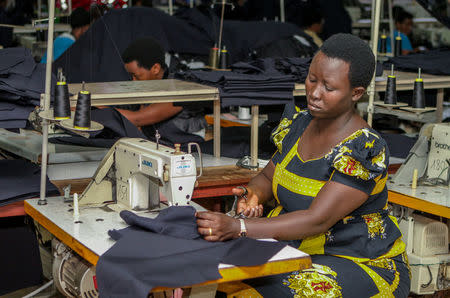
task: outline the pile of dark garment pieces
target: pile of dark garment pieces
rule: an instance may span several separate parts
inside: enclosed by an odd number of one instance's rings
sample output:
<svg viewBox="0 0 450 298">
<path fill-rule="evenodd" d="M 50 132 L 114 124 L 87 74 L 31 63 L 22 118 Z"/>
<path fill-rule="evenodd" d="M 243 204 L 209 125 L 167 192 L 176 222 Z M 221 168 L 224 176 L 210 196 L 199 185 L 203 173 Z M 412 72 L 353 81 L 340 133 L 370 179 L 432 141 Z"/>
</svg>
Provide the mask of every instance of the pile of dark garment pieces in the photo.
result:
<svg viewBox="0 0 450 298">
<path fill-rule="evenodd" d="M 231 66 L 232 71 L 187 71 L 176 74 L 176 78 L 184 80 L 191 81 L 219 88 L 221 103 L 222 107 L 233 106 L 268 105 L 284 104 L 293 101 L 293 91 L 295 86 L 295 82 L 304 82 L 307 74 L 311 58 L 265 58 L 249 62 L 239 62 Z"/>
<path fill-rule="evenodd" d="M 89 30 L 85 33 L 66 51 L 54 63 L 54 72 L 61 67 L 69 83 L 119 81 L 130 80 L 130 75 L 126 72 L 121 59 L 121 55 L 131 42 L 141 37 L 153 37 L 159 42 L 166 52 L 207 58 L 210 50 L 218 40 L 219 26 L 220 22 L 217 17 L 208 10 L 202 11 L 196 8 L 187 10 L 173 17 L 157 9 L 149 8 L 133 7 L 131 8 L 110 11 L 90 26 Z M 225 21 L 223 27 L 222 45 L 226 46 L 230 63 L 246 60 L 253 51 L 279 40 L 297 35 L 308 38 L 299 27 L 289 23 L 275 22 L 257 22 Z"/>
<path fill-rule="evenodd" d="M 119 214 L 130 227 L 120 230 L 110 230 L 109 234 L 116 242 L 108 251 L 101 255 L 97 264 L 96 270 L 99 293 L 101 297 L 146 297 L 155 286 L 175 288 L 192 285 L 221 278 L 218 268 L 219 263 L 229 264 L 239 266 L 255 266 L 265 263 L 287 245 L 283 243 L 277 242 L 260 241 L 244 237 L 224 242 L 210 242 L 203 240 L 197 229 L 195 214 L 195 208 L 188 206 L 166 208 L 154 219 L 139 216 L 129 211 L 123 211 Z"/>
<path fill-rule="evenodd" d="M 40 94 L 45 92 L 45 64 L 36 64 L 29 50 L 24 48 L 7 48 L 0 50 L 0 128 L 25 128 L 27 124 L 27 120 L 30 113 L 40 102 Z"/>
<path fill-rule="evenodd" d="M 41 171 L 39 166 L 26 160 L 0 160 L 0 207 L 14 202 L 40 196 L 40 183 Z M 59 193 L 58 189 L 46 178 L 46 193 L 48 196 L 53 195 L 58 195 Z"/>
<path fill-rule="evenodd" d="M 418 53 L 402 56 L 395 57 L 390 59 L 386 62 L 384 64 L 385 69 L 390 69 L 393 63 L 396 70 L 413 72 L 417 72 L 419 67 L 423 73 L 438 75 L 450 75 L 450 49 L 446 49 L 440 49 L 427 51 L 422 53 Z M 426 80 L 424 83 L 426 84 Z"/>
</svg>

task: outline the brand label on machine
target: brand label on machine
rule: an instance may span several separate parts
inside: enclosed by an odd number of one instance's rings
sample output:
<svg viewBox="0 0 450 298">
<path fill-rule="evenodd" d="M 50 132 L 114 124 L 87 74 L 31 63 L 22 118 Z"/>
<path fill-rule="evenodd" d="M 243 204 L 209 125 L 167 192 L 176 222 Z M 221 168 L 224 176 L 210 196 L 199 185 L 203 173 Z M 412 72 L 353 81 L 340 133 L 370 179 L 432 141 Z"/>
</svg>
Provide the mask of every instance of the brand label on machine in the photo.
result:
<svg viewBox="0 0 450 298">
<path fill-rule="evenodd" d="M 191 160 L 187 159 L 182 160 L 180 159 L 175 161 L 175 175 L 183 175 L 190 174 L 192 170 L 191 171 L 192 166 L 191 165 Z"/>
<path fill-rule="evenodd" d="M 449 164 L 446 160 L 450 160 L 450 144 L 449 142 L 450 126 L 446 124 L 437 124 L 433 129 L 430 149 L 428 163 L 427 173 L 429 178 L 439 178 L 445 180 L 447 179 L 447 174 L 449 170 Z"/>
<path fill-rule="evenodd" d="M 153 167 L 152 164 L 153 163 L 147 160 L 142 159 L 144 160 L 142 160 L 142 165 L 144 165 L 149 167 Z"/>
</svg>

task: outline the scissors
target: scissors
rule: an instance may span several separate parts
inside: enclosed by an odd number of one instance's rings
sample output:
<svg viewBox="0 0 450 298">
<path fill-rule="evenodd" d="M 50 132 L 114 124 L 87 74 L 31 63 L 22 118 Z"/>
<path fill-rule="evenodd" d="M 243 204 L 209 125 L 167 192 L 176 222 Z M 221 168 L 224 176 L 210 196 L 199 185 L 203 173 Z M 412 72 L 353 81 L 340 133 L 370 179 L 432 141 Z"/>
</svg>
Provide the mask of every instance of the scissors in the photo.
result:
<svg viewBox="0 0 450 298">
<path fill-rule="evenodd" d="M 227 215 L 236 218 L 246 218 L 248 217 L 244 215 L 243 212 L 237 213 L 237 203 L 240 198 L 244 198 L 246 202 L 247 200 L 247 193 L 248 193 L 246 188 L 242 186 L 239 186 L 235 188 L 237 188 L 241 189 L 245 192 L 240 196 L 234 195 L 235 198 L 231 209 L 232 210 L 225 214 Z"/>
</svg>

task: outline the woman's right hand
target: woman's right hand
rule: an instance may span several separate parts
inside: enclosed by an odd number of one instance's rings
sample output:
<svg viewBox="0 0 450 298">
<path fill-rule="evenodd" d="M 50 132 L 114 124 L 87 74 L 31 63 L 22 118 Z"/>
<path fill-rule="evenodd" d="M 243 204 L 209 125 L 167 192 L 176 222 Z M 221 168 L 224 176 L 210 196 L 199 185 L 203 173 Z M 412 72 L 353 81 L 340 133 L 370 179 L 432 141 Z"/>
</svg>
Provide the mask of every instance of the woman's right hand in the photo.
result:
<svg viewBox="0 0 450 298">
<path fill-rule="evenodd" d="M 232 193 L 237 196 L 240 197 L 237 204 L 236 214 L 241 214 L 247 217 L 261 217 L 263 213 L 263 208 L 262 204 L 259 204 L 259 198 L 251 188 L 247 188 L 247 195 L 244 197 L 245 190 L 241 188 L 233 188 Z"/>
</svg>

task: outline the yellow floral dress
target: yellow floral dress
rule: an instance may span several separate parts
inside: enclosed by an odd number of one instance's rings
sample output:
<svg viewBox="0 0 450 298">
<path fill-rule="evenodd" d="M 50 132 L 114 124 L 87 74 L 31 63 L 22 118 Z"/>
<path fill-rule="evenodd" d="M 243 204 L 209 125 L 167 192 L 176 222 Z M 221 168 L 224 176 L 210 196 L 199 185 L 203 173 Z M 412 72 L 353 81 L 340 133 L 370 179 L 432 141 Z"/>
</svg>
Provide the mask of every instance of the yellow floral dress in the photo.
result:
<svg viewBox="0 0 450 298">
<path fill-rule="evenodd" d="M 386 185 L 389 153 L 386 143 L 374 130 L 365 128 L 357 131 L 342 141 L 323 157 L 311 160 L 302 160 L 297 151 L 299 140 L 312 118 L 308 111 L 301 111 L 293 105 L 288 105 L 285 110 L 282 120 L 271 136 L 278 149 L 272 159 L 276 167 L 273 178 L 273 194 L 279 205 L 268 216 L 272 217 L 292 211 L 308 209 L 320 189 L 329 181 L 345 184 L 367 193 L 369 197 L 364 204 L 330 228 L 327 232 L 300 240 L 288 241 L 289 244 L 311 255 L 313 263 L 312 269 L 248 281 L 263 297 L 408 297 L 410 282 L 408 263 L 405 252 L 405 245 L 401 239 L 401 234 L 395 218 L 389 216 L 387 208 L 387 190 Z"/>
</svg>

